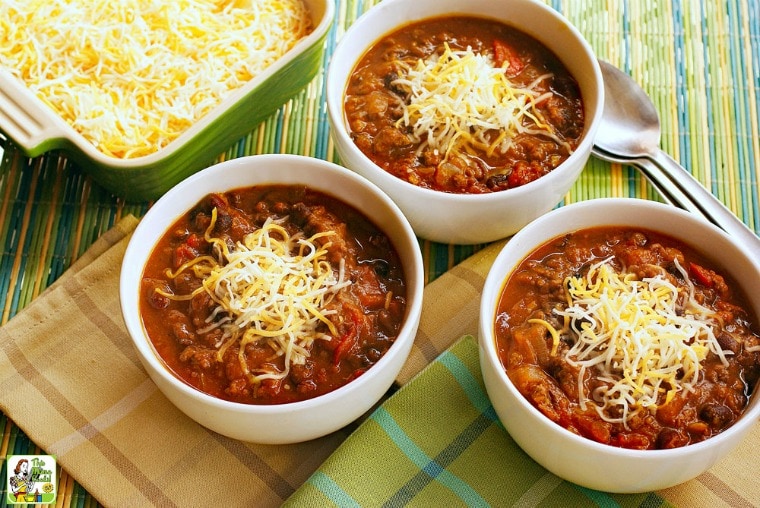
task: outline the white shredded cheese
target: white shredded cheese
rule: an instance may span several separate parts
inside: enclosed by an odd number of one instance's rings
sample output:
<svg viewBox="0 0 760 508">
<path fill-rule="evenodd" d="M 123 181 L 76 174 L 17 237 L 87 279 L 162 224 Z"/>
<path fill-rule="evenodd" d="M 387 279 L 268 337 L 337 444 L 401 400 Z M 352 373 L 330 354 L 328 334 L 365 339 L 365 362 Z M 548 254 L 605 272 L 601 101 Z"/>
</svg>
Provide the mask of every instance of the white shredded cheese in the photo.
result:
<svg viewBox="0 0 760 508">
<path fill-rule="evenodd" d="M 0 4 L 0 63 L 105 155 L 121 158 L 132 158 L 150 154 L 167 145 L 235 90 L 259 74 L 284 54 L 311 29 L 310 16 L 301 0 L 4 0 Z"/>
<path fill-rule="evenodd" d="M 546 136 L 562 144 L 568 144 L 559 139 L 536 106 L 551 96 L 551 92 L 540 93 L 535 90 L 536 85 L 551 75 L 543 75 L 527 87 L 519 87 L 509 81 L 503 68 L 494 67 L 492 56 L 473 52 L 471 48 L 461 51 L 453 51 L 447 43 L 441 56 L 434 54 L 424 60 L 419 59 L 414 66 L 403 65 L 403 73 L 393 83 L 407 94 L 400 123 L 411 128 L 413 140 L 422 144 L 420 150 L 430 148 L 449 155 L 452 151 L 470 148 L 485 151 L 490 155 L 496 152 L 505 153 L 518 133 L 529 133 Z"/>
<path fill-rule="evenodd" d="M 623 424 L 644 409 L 655 410 L 660 401 L 669 402 L 676 393 L 683 390 L 691 391 L 700 378 L 701 365 L 710 351 L 726 362 L 725 355 L 732 352 L 722 350 L 713 331 L 716 321 L 715 313 L 693 300 L 693 286 L 685 270 L 675 261 L 689 288 L 689 294 L 680 294 L 678 288 L 663 274 L 638 281 L 632 273 L 618 273 L 607 258 L 591 267 L 585 277 L 569 277 L 565 280 L 569 305 L 563 310 L 555 310 L 556 314 L 569 318 L 569 328 L 576 341 L 564 356 L 568 362 L 580 367 L 579 386 L 580 406 L 585 409 L 589 401 L 604 420 Z M 583 384 L 586 371 L 594 368 L 596 377 L 605 383 L 587 396 Z M 610 416 L 612 407 L 619 416 Z"/>
<path fill-rule="evenodd" d="M 195 275 L 203 279 L 202 286 L 191 294 L 177 299 L 186 299 L 205 291 L 217 305 L 207 320 L 208 325 L 197 333 L 207 333 L 217 328 L 224 332 L 217 345 L 217 360 L 221 362 L 226 350 L 237 342 L 240 367 L 253 385 L 267 379 L 282 379 L 288 375 L 291 365 L 303 364 L 310 355 L 311 344 L 316 340 L 330 340 L 338 333 L 328 317 L 332 312 L 325 308 L 339 290 L 350 285 L 341 266 L 335 271 L 326 257 L 328 242 L 320 246 L 315 242 L 318 238 L 331 236 L 332 232 L 320 233 L 309 238 L 289 234 L 283 227 L 270 219 L 261 227 L 230 248 L 222 239 L 208 236 L 217 217 L 214 209 L 211 225 L 206 232 L 206 240 L 215 244 L 219 259 L 206 256 L 190 261 L 168 276 L 175 277 L 184 270 L 192 269 Z M 246 345 L 262 341 L 272 348 L 272 358 L 284 357 L 284 370 L 277 369 L 270 364 L 251 371 L 246 358 Z M 325 325 L 329 333 L 318 332 L 320 325 Z"/>
</svg>

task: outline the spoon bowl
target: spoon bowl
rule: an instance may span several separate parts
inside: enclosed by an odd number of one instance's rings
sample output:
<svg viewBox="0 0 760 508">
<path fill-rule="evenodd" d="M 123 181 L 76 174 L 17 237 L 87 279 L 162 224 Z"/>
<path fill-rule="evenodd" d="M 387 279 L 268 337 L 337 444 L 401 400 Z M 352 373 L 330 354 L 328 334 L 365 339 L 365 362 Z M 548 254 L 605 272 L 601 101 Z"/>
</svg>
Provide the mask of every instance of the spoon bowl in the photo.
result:
<svg viewBox="0 0 760 508">
<path fill-rule="evenodd" d="M 601 148 L 606 152 L 627 158 L 639 158 L 648 156 L 654 147 L 660 147 L 661 131 L 658 112 L 644 90 L 625 73 L 610 63 L 600 60 L 599 62 L 604 81 L 605 99 L 603 118 L 605 128 L 599 130 L 595 139 L 595 146 Z M 635 132 L 636 136 L 631 136 L 631 132 Z"/>
</svg>

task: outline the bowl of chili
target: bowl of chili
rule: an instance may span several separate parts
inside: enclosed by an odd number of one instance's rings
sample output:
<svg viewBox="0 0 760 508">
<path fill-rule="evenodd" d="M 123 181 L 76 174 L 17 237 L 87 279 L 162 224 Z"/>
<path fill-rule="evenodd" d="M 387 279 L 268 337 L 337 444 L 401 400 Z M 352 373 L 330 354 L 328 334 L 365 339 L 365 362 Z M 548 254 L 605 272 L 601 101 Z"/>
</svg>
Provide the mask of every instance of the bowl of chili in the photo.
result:
<svg viewBox="0 0 760 508">
<path fill-rule="evenodd" d="M 126 326 L 145 369 L 169 400 L 196 422 L 225 436 L 256 443 L 279 444 L 305 441 L 336 431 L 362 415 L 385 394 L 408 356 L 420 319 L 424 269 L 416 237 L 398 207 L 374 185 L 349 170 L 322 160 L 294 155 L 259 155 L 222 162 L 185 179 L 156 202 L 141 221 L 126 250 L 120 277 L 121 305 Z"/>
<path fill-rule="evenodd" d="M 719 228 L 677 208 L 646 200 L 609 198 L 577 203 L 550 212 L 532 222 L 512 238 L 495 260 L 483 289 L 479 330 L 480 361 L 487 391 L 495 409 L 510 435 L 535 461 L 562 478 L 596 490 L 625 493 L 645 492 L 674 486 L 702 474 L 739 444 L 760 417 L 760 402 L 755 391 L 760 372 L 760 300 L 755 289 L 760 283 L 760 263 Z"/>
<path fill-rule="evenodd" d="M 582 34 L 554 9 L 534 0 L 476 0 L 463 4 L 455 0 L 387 0 L 370 9 L 353 24 L 338 43 L 329 66 L 326 87 L 327 112 L 337 151 L 343 164 L 374 182 L 398 203 L 419 236 L 434 241 L 463 244 L 482 243 L 510 236 L 531 220 L 555 207 L 577 179 L 588 158 L 602 110 L 604 92 L 598 61 Z"/>
</svg>

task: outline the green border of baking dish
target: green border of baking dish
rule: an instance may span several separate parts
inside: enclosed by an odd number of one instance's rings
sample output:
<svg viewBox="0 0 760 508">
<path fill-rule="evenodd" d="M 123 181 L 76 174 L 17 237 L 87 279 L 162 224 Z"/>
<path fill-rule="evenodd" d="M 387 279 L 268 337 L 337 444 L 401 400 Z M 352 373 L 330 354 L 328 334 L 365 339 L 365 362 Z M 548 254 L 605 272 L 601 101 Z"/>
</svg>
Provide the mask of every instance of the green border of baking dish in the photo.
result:
<svg viewBox="0 0 760 508">
<path fill-rule="evenodd" d="M 93 180 L 118 196 L 130 201 L 149 201 L 159 197 L 181 180 L 214 162 L 223 152 L 297 94 L 315 77 L 322 67 L 326 38 L 333 21 L 335 8 L 333 0 L 306 0 L 315 29 L 279 60 L 242 88 L 234 93 L 169 145 L 148 156 L 131 159 L 109 157 L 99 151 L 34 95 L 28 88 L 5 72 L 0 80 L 0 130 L 17 143 L 26 156 L 35 157 L 54 150 L 61 150 L 91 175 Z"/>
</svg>

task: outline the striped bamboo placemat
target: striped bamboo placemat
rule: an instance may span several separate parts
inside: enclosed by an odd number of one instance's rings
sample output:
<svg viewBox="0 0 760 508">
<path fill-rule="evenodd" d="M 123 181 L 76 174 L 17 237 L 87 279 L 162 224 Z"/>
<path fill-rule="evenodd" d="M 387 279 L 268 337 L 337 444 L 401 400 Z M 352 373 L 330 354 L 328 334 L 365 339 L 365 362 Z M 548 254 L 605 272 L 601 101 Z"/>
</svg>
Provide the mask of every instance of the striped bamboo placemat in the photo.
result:
<svg viewBox="0 0 760 508">
<path fill-rule="evenodd" d="M 661 116 L 663 148 L 682 164 L 751 228 L 760 233 L 760 140 L 758 115 L 760 97 L 760 3 L 754 0 L 661 0 L 543 0 L 570 19 L 587 38 L 599 57 L 616 65 L 633 76 L 652 97 Z M 81 169 L 56 152 L 31 160 L 0 135 L 0 326 L 8 321 L 51 284 L 98 238 L 125 215 L 142 216 L 151 203 L 125 203 L 93 183 Z M 295 153 L 337 161 L 329 134 L 323 97 L 324 70 L 298 95 L 218 158 L 221 160 L 257 153 Z M 610 196 L 643 197 L 659 201 L 659 197 L 635 169 L 591 159 L 579 180 L 565 197 L 565 203 Z M 429 282 L 484 246 L 446 245 L 420 240 Z M 43 453 L 7 418 L 0 413 L 0 479 L 5 479 L 6 455 Z M 379 0 L 336 0 L 336 21 L 327 39 L 324 69 L 345 28 Z M 58 506 L 89 506 L 99 504 L 65 471 L 59 472 Z M 5 506 L 5 486 L 0 487 L 0 507 Z"/>
</svg>

